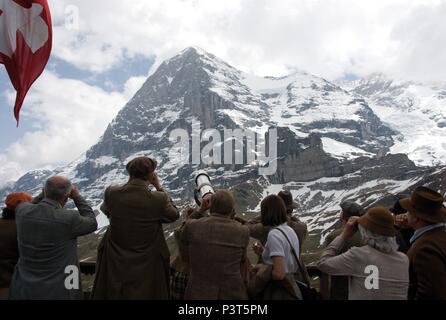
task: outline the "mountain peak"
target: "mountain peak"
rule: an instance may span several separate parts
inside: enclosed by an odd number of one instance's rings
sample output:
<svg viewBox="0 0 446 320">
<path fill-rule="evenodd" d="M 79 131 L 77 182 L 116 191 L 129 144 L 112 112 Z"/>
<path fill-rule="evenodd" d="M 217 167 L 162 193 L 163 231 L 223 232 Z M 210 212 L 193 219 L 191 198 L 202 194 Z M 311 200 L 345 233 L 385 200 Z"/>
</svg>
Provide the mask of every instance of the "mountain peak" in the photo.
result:
<svg viewBox="0 0 446 320">
<path fill-rule="evenodd" d="M 365 77 L 364 78 L 365 80 L 374 81 L 388 81 L 392 80 L 390 77 L 385 74 L 381 72 L 374 72 L 376 73 L 372 73 Z"/>
<path fill-rule="evenodd" d="M 184 49 L 174 56 L 165 61 L 169 63 L 172 62 L 188 60 L 190 61 L 207 60 L 215 61 L 216 60 L 220 60 L 214 55 L 199 47 L 195 46 L 191 46 Z"/>
<path fill-rule="evenodd" d="M 199 47 L 195 46 L 191 46 L 184 49 L 172 58 L 165 61 L 166 64 L 174 63 L 174 64 L 178 63 L 182 64 L 185 62 L 199 63 L 197 65 L 210 67 L 212 69 L 223 69 L 236 70 L 236 69 L 220 58 L 213 54 Z"/>
<path fill-rule="evenodd" d="M 200 55 L 209 55 L 209 53 L 203 49 L 197 46 L 190 46 L 180 51 L 181 52 L 177 55 L 193 54 Z"/>
</svg>

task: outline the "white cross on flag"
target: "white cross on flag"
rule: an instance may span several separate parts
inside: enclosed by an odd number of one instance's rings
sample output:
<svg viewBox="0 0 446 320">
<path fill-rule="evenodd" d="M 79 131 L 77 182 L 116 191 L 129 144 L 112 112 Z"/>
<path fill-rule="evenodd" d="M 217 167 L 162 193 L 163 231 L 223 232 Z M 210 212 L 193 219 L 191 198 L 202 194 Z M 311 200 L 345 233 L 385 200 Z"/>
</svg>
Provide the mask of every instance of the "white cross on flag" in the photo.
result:
<svg viewBox="0 0 446 320">
<path fill-rule="evenodd" d="M 52 27 L 50 11 L 46 0 L 0 0 L 0 63 L 4 64 L 13 85 L 17 93 L 14 109 L 14 114 L 18 125 L 19 119 L 19 113 L 27 92 L 36 79 L 41 75 L 47 63 L 50 56 L 52 45 Z"/>
</svg>

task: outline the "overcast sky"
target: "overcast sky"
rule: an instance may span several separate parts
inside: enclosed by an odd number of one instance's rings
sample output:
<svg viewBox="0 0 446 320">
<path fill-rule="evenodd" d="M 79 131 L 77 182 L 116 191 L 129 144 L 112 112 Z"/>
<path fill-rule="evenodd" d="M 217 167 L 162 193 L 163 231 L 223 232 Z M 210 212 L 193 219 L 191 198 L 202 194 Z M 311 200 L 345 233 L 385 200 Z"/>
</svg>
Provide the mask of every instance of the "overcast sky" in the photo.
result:
<svg viewBox="0 0 446 320">
<path fill-rule="evenodd" d="M 141 85 L 153 65 L 189 46 L 198 46 L 218 56 L 239 69 L 259 75 L 284 75 L 299 69 L 333 80 L 353 76 L 363 76 L 379 71 L 398 78 L 425 81 L 446 81 L 446 0 L 279 0 L 131 0 L 48 0 L 53 16 L 54 40 L 52 56 L 45 72 L 32 88 L 23 107 L 20 128 L 16 129 L 12 111 L 14 93 L 2 66 L 0 74 L 0 185 L 7 181 L 16 179 L 28 170 L 65 164 L 78 157 L 97 141 L 107 125 Z"/>
</svg>

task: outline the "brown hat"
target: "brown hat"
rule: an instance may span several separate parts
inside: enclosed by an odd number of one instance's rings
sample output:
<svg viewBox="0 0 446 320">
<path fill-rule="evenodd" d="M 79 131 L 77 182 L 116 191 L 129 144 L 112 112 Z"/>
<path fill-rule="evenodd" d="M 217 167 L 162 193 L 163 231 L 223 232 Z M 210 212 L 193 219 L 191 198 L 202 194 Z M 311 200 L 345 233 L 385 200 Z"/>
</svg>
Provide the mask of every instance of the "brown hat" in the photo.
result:
<svg viewBox="0 0 446 320">
<path fill-rule="evenodd" d="M 32 200 L 32 196 L 27 193 L 23 192 L 16 192 L 9 194 L 6 198 L 5 203 L 8 209 L 15 211 L 16 208 L 20 203 L 25 202 L 29 202 Z"/>
<path fill-rule="evenodd" d="M 437 192 L 426 187 L 417 187 L 411 195 L 411 197 L 405 198 L 400 200 L 401 206 L 415 216 L 427 222 L 432 223 L 440 223 L 446 221 L 446 209 L 443 204 L 444 200 L 443 196 Z"/>
<path fill-rule="evenodd" d="M 278 194 L 279 197 L 283 200 L 288 211 L 291 211 L 298 208 L 299 207 L 298 203 L 293 200 L 293 197 L 290 191 L 284 190 L 286 191 L 280 191 Z"/>
<path fill-rule="evenodd" d="M 358 219 L 358 223 L 366 229 L 381 235 L 390 237 L 395 236 L 394 221 L 393 215 L 388 209 L 381 207 L 376 207 L 368 210 L 366 214 L 362 216 Z"/>
<path fill-rule="evenodd" d="M 157 164 L 156 160 L 152 159 L 153 158 L 146 157 L 142 156 L 144 157 L 139 157 L 135 158 L 129 162 L 126 166 L 127 171 L 132 178 L 147 179 L 152 172 L 155 171 Z"/>
</svg>

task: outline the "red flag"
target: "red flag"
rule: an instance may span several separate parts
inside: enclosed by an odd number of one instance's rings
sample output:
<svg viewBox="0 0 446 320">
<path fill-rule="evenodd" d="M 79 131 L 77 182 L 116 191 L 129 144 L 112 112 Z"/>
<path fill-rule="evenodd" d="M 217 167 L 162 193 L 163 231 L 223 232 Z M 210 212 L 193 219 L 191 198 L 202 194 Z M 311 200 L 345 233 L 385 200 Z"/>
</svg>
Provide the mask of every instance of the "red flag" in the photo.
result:
<svg viewBox="0 0 446 320">
<path fill-rule="evenodd" d="M 52 45 L 52 27 L 50 11 L 46 0 L 0 0 L 0 63 L 4 63 L 10 79 L 17 93 L 14 109 L 14 114 L 18 126 L 19 120 L 19 113 L 27 92 L 36 79 L 41 75 L 47 63 L 50 56 Z"/>
</svg>

